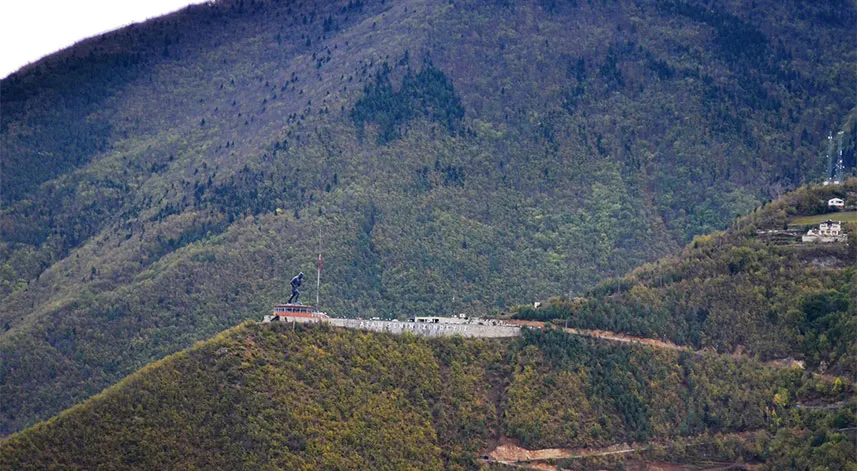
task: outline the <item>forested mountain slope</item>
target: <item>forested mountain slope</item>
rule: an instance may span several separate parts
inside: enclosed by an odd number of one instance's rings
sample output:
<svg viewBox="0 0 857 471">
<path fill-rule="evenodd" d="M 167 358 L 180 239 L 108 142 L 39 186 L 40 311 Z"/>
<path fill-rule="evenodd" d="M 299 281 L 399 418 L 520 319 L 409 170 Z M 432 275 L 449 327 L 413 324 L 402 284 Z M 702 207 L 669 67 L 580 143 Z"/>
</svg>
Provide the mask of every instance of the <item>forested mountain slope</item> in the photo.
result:
<svg viewBox="0 0 857 471">
<path fill-rule="evenodd" d="M 598 281 L 675 251 L 695 235 L 718 228 L 782 190 L 822 176 L 826 132 L 844 128 L 847 162 L 854 163 L 857 42 L 850 29 L 857 15 L 849 2 L 617 2 L 357 1 L 311 2 L 224 0 L 83 41 L 3 80 L 0 118 L 2 195 L 0 202 L 0 434 L 17 430 L 95 393 L 138 368 L 248 318 L 257 318 L 284 295 L 286 280 L 299 270 L 312 272 L 319 250 L 326 260 L 321 304 L 336 315 L 384 316 L 460 312 L 481 313 L 507 305 L 590 288 Z"/>
<path fill-rule="evenodd" d="M 853 222 L 843 224 L 849 236 L 848 243 L 800 243 L 782 233 L 801 216 L 819 215 L 821 220 L 854 219 L 855 213 L 843 214 L 828 207 L 828 200 L 835 197 L 857 204 L 857 178 L 843 185 L 806 187 L 785 195 L 737 221 L 727 230 L 696 238 L 678 255 L 640 267 L 627 276 L 604 282 L 579 299 L 554 299 L 539 309 L 521 308 L 517 317 L 542 320 L 560 319 L 572 326 L 614 330 L 641 336 L 666 339 L 698 349 L 750 353 L 766 360 L 792 357 L 806 362 L 806 366 L 813 370 L 857 377 L 857 226 Z M 799 234 L 812 226 L 793 226 Z"/>
<path fill-rule="evenodd" d="M 851 393 L 851 386 L 815 379 L 798 369 L 771 369 L 750 360 L 604 343 L 557 332 L 526 331 L 521 339 L 498 341 L 451 338 L 430 339 L 308 326 L 249 323 L 144 368 L 103 393 L 55 417 L 0 442 L 0 469 L 354 469 L 486 469 L 480 456 L 501 438 L 530 447 L 596 447 L 620 443 L 693 437 L 703 433 L 761 431 L 767 437 L 766 449 L 780 444 L 778 430 L 787 431 L 802 414 L 795 402 L 808 397 L 832 402 Z M 818 448 L 813 464 L 831 464 L 855 451 L 848 441 L 840 444 L 832 433 L 830 440 L 823 435 L 810 446 Z M 841 426 L 854 425 L 853 411 L 837 416 Z M 810 438 L 796 434 L 791 445 L 809 446 Z"/>
</svg>

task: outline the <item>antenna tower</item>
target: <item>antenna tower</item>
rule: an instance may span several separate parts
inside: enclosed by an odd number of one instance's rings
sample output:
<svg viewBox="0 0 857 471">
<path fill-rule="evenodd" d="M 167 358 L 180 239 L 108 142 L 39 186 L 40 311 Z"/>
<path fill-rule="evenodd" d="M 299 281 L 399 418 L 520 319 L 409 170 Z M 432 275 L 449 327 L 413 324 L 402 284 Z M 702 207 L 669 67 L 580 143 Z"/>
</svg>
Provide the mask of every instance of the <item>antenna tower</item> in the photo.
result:
<svg viewBox="0 0 857 471">
<path fill-rule="evenodd" d="M 837 162 L 835 167 L 834 184 L 838 184 L 842 183 L 843 179 L 844 166 L 843 153 L 843 138 L 844 132 L 840 130 L 837 135 L 838 139 L 838 157 Z"/>
<path fill-rule="evenodd" d="M 833 150 L 833 137 L 831 132 L 828 136 L 828 143 L 826 156 L 827 166 L 826 179 L 825 177 L 824 185 L 830 185 L 833 181 Z"/>
</svg>

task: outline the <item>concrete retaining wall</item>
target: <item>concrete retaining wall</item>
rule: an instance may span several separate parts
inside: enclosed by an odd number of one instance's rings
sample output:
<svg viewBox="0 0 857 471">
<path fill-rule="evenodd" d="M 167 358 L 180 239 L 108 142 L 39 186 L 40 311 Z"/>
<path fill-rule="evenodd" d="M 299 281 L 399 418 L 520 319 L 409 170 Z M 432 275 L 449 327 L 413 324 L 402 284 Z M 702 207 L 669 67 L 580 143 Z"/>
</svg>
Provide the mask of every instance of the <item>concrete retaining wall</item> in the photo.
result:
<svg viewBox="0 0 857 471">
<path fill-rule="evenodd" d="M 402 322 L 332 318 L 325 319 L 292 317 L 281 317 L 282 322 L 317 323 L 323 322 L 340 327 L 398 334 L 409 331 L 417 335 L 430 337 L 459 335 L 463 337 L 495 338 L 512 337 L 520 336 L 520 326 L 493 326 L 473 324 L 418 323 L 410 322 Z M 271 322 L 273 316 L 267 316 L 263 322 Z"/>
</svg>

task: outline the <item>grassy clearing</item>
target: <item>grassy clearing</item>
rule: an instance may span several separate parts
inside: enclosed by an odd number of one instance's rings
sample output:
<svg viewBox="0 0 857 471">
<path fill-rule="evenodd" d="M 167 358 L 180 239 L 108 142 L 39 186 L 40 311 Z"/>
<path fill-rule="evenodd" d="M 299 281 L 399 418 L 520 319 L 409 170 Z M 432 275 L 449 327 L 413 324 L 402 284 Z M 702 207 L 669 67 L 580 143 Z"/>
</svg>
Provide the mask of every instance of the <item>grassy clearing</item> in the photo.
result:
<svg viewBox="0 0 857 471">
<path fill-rule="evenodd" d="M 857 222 L 857 211 L 850 211 L 848 212 L 839 212 L 829 213 L 811 216 L 799 217 L 790 220 L 789 225 L 808 225 L 817 224 L 829 219 L 836 220 L 843 222 Z"/>
</svg>

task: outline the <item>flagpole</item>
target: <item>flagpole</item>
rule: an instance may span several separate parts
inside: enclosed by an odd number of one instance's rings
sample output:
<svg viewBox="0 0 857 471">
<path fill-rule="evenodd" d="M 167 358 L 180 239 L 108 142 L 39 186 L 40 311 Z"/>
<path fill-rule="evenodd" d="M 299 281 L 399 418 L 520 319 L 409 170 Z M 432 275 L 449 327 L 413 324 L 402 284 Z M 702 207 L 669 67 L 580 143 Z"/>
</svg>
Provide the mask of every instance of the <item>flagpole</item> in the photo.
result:
<svg viewBox="0 0 857 471">
<path fill-rule="evenodd" d="M 319 301 L 320 281 L 320 272 L 322 260 L 321 255 L 320 253 L 318 259 L 317 281 L 317 293 L 316 307 L 320 306 L 319 305 Z"/>
</svg>

